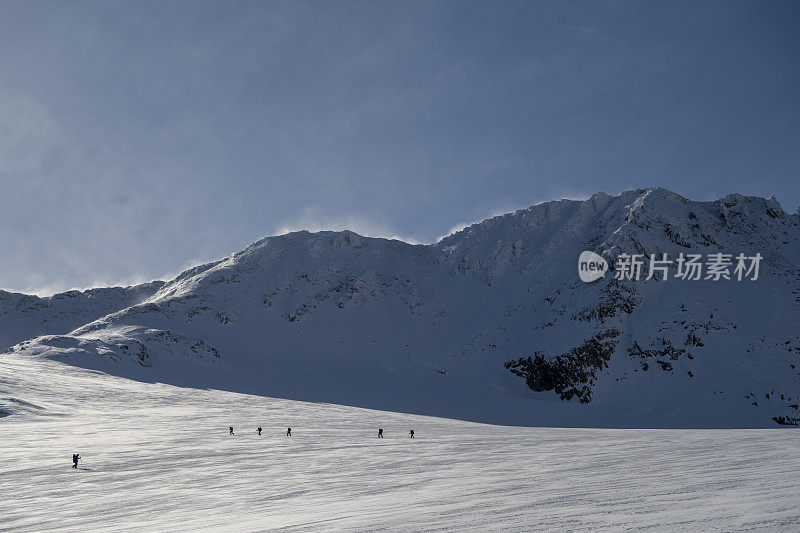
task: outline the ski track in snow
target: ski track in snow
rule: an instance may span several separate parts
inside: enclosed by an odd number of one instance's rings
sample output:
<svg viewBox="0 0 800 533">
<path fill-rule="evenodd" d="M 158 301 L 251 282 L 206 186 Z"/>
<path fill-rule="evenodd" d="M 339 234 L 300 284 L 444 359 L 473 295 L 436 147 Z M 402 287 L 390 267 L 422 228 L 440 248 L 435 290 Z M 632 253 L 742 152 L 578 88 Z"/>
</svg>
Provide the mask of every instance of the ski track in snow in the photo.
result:
<svg viewBox="0 0 800 533">
<path fill-rule="evenodd" d="M 13 414 L 0 419 L 3 460 L 0 464 L 0 531 L 189 531 L 198 530 L 256 531 L 269 530 L 318 531 L 600 530 L 608 529 L 797 531 L 800 527 L 800 433 L 793 429 L 745 430 L 635 430 L 528 428 L 496 426 L 427 417 L 132 381 L 44 360 L 5 358 L 0 366 L 0 406 Z M 81 469 L 71 469 L 71 453 L 83 455 Z M 377 427 L 384 427 L 386 438 L 377 439 Z M 285 437 L 286 427 L 292 426 L 294 437 Z M 234 425 L 236 436 L 228 436 L 228 425 Z M 414 429 L 418 438 L 408 439 L 408 429 Z"/>
</svg>

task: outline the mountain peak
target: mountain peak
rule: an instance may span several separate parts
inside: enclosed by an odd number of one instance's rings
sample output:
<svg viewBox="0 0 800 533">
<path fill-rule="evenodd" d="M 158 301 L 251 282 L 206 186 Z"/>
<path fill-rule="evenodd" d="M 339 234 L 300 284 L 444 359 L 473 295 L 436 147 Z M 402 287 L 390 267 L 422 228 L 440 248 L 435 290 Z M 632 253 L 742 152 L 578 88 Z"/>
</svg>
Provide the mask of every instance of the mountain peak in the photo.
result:
<svg viewBox="0 0 800 533">
<path fill-rule="evenodd" d="M 36 337 L 13 346 L 11 356 L 38 356 L 145 380 L 233 390 L 274 396 L 510 424 L 674 426 L 763 426 L 797 419 L 797 356 L 800 338 L 783 317 L 796 315 L 800 232 L 797 216 L 787 216 L 776 200 L 732 194 L 713 201 L 695 201 L 656 187 L 539 204 L 482 221 L 428 246 L 362 236 L 350 231 L 295 232 L 262 239 L 228 257 L 189 269 L 140 300 L 119 298 L 103 308 L 94 296 L 79 305 L 52 311 L 52 306 L 18 305 L 0 294 L 1 331 L 22 331 L 20 324 L 37 323 Z M 581 283 L 576 272 L 577 257 L 588 249 L 612 260 L 620 253 L 661 254 L 760 253 L 764 259 L 758 282 L 657 280 L 627 281 L 608 276 L 591 283 Z M 414 396 L 407 395 L 407 383 L 414 383 Z"/>
</svg>

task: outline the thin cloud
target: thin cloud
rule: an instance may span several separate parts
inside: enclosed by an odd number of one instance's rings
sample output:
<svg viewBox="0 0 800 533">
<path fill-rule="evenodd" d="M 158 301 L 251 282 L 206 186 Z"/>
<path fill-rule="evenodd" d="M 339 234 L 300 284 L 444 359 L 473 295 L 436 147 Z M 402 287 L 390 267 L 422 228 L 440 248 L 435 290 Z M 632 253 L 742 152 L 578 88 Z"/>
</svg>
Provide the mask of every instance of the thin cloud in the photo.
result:
<svg viewBox="0 0 800 533">
<path fill-rule="evenodd" d="M 0 172 L 26 173 L 38 168 L 56 144 L 56 124 L 41 104 L 30 99 L 24 98 L 13 98 L 6 95 L 0 95 Z"/>
</svg>

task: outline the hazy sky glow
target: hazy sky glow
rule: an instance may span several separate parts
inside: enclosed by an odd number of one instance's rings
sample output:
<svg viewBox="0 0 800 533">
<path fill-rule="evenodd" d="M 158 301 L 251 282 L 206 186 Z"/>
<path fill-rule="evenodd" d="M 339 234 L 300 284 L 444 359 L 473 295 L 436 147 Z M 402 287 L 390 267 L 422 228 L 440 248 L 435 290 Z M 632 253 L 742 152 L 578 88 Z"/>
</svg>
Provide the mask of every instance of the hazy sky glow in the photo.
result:
<svg viewBox="0 0 800 533">
<path fill-rule="evenodd" d="M 263 236 L 291 229 L 348 229 L 430 243 L 456 225 L 551 199 L 659 185 L 695 199 L 711 199 L 730 192 L 777 197 L 789 212 L 800 206 L 800 3 L 792 1 L 746 2 L 600 1 L 246 2 L 74 2 L 0 1 L 0 289 L 42 292 L 163 277 L 201 260 L 222 257 Z"/>
</svg>

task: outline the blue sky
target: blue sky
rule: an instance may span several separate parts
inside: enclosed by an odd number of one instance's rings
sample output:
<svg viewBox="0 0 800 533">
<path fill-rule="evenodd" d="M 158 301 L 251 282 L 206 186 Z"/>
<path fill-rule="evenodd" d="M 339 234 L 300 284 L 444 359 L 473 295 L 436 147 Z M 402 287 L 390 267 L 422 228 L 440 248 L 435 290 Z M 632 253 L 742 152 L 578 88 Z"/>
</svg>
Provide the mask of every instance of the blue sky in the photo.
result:
<svg viewBox="0 0 800 533">
<path fill-rule="evenodd" d="M 800 206 L 800 3 L 787 1 L 751 2 L 602 1 L 246 2 L 34 2 L 5 0 L 0 11 L 0 288 L 40 292 L 165 277 L 199 261 L 224 256 L 263 236 L 293 229 L 349 228 L 362 233 L 431 243 L 454 226 L 547 200 L 658 185 L 696 199 L 713 199 L 730 192 L 776 197 L 792 213 Z"/>
</svg>

